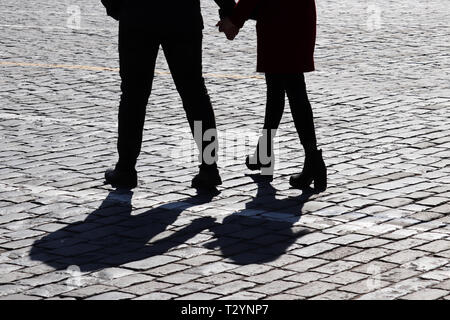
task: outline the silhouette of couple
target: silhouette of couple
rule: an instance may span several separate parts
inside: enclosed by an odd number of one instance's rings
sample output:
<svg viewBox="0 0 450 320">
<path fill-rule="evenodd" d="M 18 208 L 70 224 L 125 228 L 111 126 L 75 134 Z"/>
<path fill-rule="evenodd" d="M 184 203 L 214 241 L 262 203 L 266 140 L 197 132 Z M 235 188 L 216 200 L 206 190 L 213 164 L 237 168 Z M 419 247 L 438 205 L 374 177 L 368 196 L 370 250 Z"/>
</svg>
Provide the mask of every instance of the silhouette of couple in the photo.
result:
<svg viewBox="0 0 450 320">
<path fill-rule="evenodd" d="M 215 116 L 202 73 L 202 34 L 203 24 L 200 7 L 200 0 L 127 1 L 113 0 L 101 0 L 110 16 L 119 21 L 119 48 L 121 87 L 121 96 L 118 118 L 118 138 L 117 145 L 119 158 L 114 169 L 108 169 L 105 174 L 105 182 L 115 187 L 132 188 L 137 186 L 136 164 L 141 148 L 146 108 L 151 91 L 158 49 L 161 45 L 177 90 L 180 94 L 186 115 L 200 154 L 199 173 L 192 179 L 192 187 L 199 189 L 211 189 L 222 183 L 217 164 L 217 136 Z M 313 114 L 307 95 L 304 72 L 314 71 L 314 52 L 316 33 L 316 13 L 314 0 L 241 0 L 236 4 L 234 0 L 215 0 L 219 8 L 220 21 L 217 25 L 230 41 L 236 37 L 247 19 L 257 20 L 257 71 L 265 73 L 267 88 L 267 100 L 263 132 L 258 141 L 255 153 L 246 158 L 245 163 L 250 170 L 261 170 L 262 174 L 272 175 L 275 159 L 273 149 L 273 139 L 281 121 L 287 95 L 296 129 L 305 152 L 303 171 L 290 177 L 291 187 L 302 189 L 308 188 L 313 182 L 316 192 L 325 191 L 327 184 L 326 168 L 321 153 L 317 148 Z"/>
<path fill-rule="evenodd" d="M 133 214 L 131 202 L 133 193 L 129 190 L 119 189 L 110 192 L 97 209 L 90 213 L 84 221 L 74 222 L 35 241 L 29 254 L 31 260 L 40 261 L 58 270 L 73 270 L 83 272 L 97 271 L 110 267 L 117 267 L 136 262 L 125 267 L 132 268 L 151 268 L 152 262 L 145 259 L 159 256 L 171 251 L 170 261 L 158 258 L 152 264 L 176 261 L 178 246 L 188 243 L 195 248 L 195 253 L 207 249 L 211 253 L 219 249 L 222 256 L 239 265 L 243 265 L 273 261 L 284 254 L 297 239 L 312 231 L 302 227 L 292 227 L 300 218 L 303 205 L 312 194 L 307 192 L 294 198 L 277 200 L 276 191 L 267 180 L 258 175 L 251 175 L 258 187 L 257 194 L 254 199 L 246 204 L 246 208 L 240 212 L 226 217 L 219 223 L 212 217 L 199 217 L 195 219 L 184 219 L 184 223 L 177 218 L 185 211 L 197 206 L 210 202 L 216 194 L 209 192 L 200 192 L 195 196 L 175 202 L 166 204 Z M 279 215 L 288 214 L 291 219 L 275 220 L 257 219 L 245 216 L 253 211 L 267 210 L 267 203 Z M 211 231 L 202 234 L 211 238 L 200 237 L 198 241 L 193 238 L 204 231 Z"/>
</svg>

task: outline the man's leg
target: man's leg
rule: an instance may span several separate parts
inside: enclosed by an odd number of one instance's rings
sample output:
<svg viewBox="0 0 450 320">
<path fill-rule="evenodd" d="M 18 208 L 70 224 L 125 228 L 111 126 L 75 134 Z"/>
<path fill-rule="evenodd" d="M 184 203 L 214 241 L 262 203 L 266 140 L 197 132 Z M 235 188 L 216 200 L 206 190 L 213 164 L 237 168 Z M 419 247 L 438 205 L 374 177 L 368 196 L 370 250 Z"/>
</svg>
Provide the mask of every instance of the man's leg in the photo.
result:
<svg viewBox="0 0 450 320">
<path fill-rule="evenodd" d="M 192 132 L 199 148 L 201 164 L 200 169 L 200 173 L 201 177 L 193 180 L 193 187 L 213 187 L 222 183 L 217 168 L 217 150 L 218 144 L 215 117 L 211 102 L 207 91 L 202 73 L 202 33 L 200 31 L 187 34 L 171 35 L 163 39 L 162 46 L 176 87 L 182 100 L 184 109 Z"/>
<path fill-rule="evenodd" d="M 151 91 L 154 74 L 155 62 L 157 55 L 159 46 L 157 37 L 153 37 L 143 29 L 120 21 L 119 30 L 119 50 L 121 85 L 121 98 L 118 117 L 118 137 L 117 146 L 119 157 L 115 170 L 106 174 L 105 177 L 107 182 L 113 185 L 128 187 L 135 187 L 137 180 L 135 165 L 141 149 L 142 139 L 146 108 Z"/>
</svg>

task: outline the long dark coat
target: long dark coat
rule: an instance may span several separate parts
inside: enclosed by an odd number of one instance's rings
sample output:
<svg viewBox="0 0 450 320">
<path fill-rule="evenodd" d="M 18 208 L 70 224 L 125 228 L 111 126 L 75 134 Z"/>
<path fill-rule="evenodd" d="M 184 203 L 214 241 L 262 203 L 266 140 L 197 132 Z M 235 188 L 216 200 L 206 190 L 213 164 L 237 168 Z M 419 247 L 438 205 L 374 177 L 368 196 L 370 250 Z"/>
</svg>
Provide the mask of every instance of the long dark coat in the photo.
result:
<svg viewBox="0 0 450 320">
<path fill-rule="evenodd" d="M 256 9 L 257 31 L 257 71 L 271 73 L 301 73 L 315 70 L 314 63 L 314 52 L 316 37 L 316 9 L 314 0 L 240 0 L 236 5 L 230 19 L 237 27 L 242 27 L 246 20 L 253 16 Z"/>
</svg>

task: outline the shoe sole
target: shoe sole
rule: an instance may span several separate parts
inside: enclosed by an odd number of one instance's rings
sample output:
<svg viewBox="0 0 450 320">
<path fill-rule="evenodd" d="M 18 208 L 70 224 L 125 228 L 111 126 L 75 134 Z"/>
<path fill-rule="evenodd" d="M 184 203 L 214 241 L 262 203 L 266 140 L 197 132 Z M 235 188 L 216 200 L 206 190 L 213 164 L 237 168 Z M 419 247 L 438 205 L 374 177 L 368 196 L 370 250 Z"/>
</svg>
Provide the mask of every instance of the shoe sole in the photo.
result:
<svg viewBox="0 0 450 320">
<path fill-rule="evenodd" d="M 213 183 L 198 183 L 200 182 L 195 183 L 191 183 L 191 187 L 197 189 L 215 189 L 217 186 L 222 185 L 222 181 L 220 180 L 221 181 L 216 181 Z"/>
<path fill-rule="evenodd" d="M 110 182 L 106 180 L 104 182 L 105 185 L 110 185 L 114 188 L 132 189 L 136 188 L 137 187 L 137 183 L 135 184 L 119 184 Z"/>
</svg>

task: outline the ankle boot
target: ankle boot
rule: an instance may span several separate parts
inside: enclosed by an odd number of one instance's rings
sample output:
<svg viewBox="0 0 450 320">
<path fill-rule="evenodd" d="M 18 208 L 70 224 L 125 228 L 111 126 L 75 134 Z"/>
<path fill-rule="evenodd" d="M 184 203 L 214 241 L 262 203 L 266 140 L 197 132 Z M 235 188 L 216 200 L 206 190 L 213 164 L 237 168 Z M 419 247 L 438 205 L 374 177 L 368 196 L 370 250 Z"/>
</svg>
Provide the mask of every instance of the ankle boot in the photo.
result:
<svg viewBox="0 0 450 320">
<path fill-rule="evenodd" d="M 302 172 L 298 174 L 291 176 L 290 181 L 290 185 L 295 188 L 302 189 L 307 189 L 314 181 L 314 188 L 316 192 L 322 192 L 326 190 L 327 186 L 327 173 L 325 164 L 322 157 L 322 150 L 316 150 L 313 152 L 306 154 L 304 166 Z"/>
<path fill-rule="evenodd" d="M 271 149 L 270 155 L 270 159 L 264 159 L 265 164 L 260 158 L 261 155 L 260 150 L 260 146 L 263 142 L 262 139 L 266 138 L 262 136 L 259 140 L 254 154 L 246 157 L 245 163 L 248 169 L 254 171 L 261 170 L 261 175 L 273 176 L 274 167 L 275 163 L 275 158 L 273 148 L 273 143 L 271 140 L 270 151 Z M 263 152 L 263 154 L 268 152 Z"/>
</svg>

